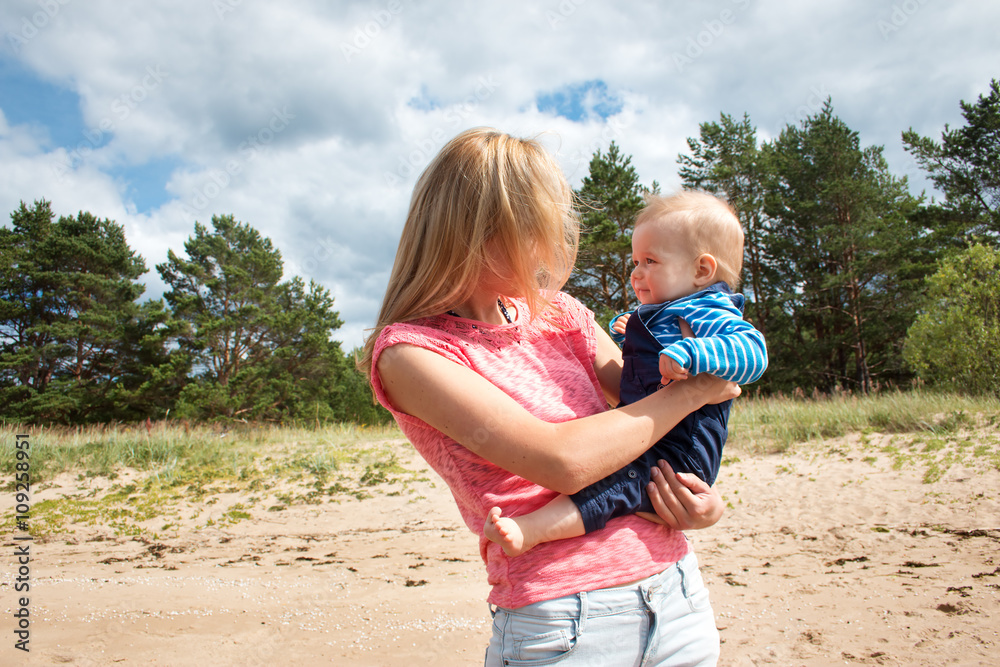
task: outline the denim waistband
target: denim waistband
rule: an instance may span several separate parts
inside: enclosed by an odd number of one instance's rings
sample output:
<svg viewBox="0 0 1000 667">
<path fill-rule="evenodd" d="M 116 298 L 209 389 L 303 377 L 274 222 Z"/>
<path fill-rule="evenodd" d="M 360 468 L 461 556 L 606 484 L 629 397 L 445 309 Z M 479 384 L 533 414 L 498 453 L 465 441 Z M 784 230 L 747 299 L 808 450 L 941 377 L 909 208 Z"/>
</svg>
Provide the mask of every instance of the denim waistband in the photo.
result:
<svg viewBox="0 0 1000 667">
<path fill-rule="evenodd" d="M 645 609 L 651 597 L 662 591 L 684 586 L 684 572 L 698 567 L 694 553 L 689 553 L 679 561 L 669 566 L 661 572 L 629 585 L 599 589 L 539 602 L 515 609 L 503 609 L 507 614 L 551 618 L 581 619 L 622 613 L 636 608 Z"/>
</svg>

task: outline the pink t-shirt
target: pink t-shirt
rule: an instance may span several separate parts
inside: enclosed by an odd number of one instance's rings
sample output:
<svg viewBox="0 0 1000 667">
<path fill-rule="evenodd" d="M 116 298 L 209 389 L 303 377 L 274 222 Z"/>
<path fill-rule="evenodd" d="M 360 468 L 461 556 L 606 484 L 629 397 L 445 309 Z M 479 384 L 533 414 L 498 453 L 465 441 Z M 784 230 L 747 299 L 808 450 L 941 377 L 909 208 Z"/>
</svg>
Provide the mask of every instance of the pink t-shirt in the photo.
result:
<svg viewBox="0 0 1000 667">
<path fill-rule="evenodd" d="M 403 432 L 427 462 L 449 486 L 467 526 L 480 537 L 480 549 L 492 590 L 487 601 L 510 609 L 536 602 L 629 582 L 658 573 L 687 554 L 690 546 L 682 533 L 633 515 L 611 520 L 605 528 L 581 537 L 540 544 L 525 554 L 512 559 L 483 535 L 483 524 L 490 507 L 500 506 L 506 515 L 516 516 L 535 510 L 556 497 L 556 493 L 499 468 L 420 420 L 397 411 L 388 402 L 376 370 L 372 379 L 377 399 L 392 413 Z M 608 409 L 593 366 L 596 352 L 596 325 L 591 312 L 573 298 L 560 292 L 553 301 L 560 310 L 552 323 L 539 318 L 529 321 L 525 304 L 516 301 L 518 317 L 514 324 L 491 326 L 445 315 L 386 326 L 380 334 L 374 348 L 373 369 L 385 347 L 403 343 L 430 349 L 486 378 L 537 417 L 553 424 L 601 412 Z"/>
</svg>

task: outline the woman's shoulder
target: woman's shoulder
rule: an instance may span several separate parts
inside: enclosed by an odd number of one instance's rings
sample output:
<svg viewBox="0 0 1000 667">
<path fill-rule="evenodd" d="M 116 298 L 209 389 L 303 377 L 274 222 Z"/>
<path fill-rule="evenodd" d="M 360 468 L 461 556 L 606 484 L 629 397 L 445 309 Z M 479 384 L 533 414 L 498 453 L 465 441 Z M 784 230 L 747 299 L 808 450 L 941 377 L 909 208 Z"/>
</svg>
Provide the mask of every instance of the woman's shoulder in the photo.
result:
<svg viewBox="0 0 1000 667">
<path fill-rule="evenodd" d="M 557 329 L 566 331 L 579 330 L 588 330 L 592 327 L 594 318 L 592 311 L 576 298 L 564 292 L 556 292 L 550 299 L 550 306 L 544 313 L 541 319 Z"/>
<path fill-rule="evenodd" d="M 383 327 L 378 336 L 377 340 L 392 340 L 411 337 L 433 337 L 438 329 L 433 327 L 429 321 L 432 318 L 420 318 L 420 319 L 401 322 L 390 323 Z"/>
<path fill-rule="evenodd" d="M 591 311 L 580 301 L 568 293 L 560 291 L 555 293 L 552 300 L 553 305 L 567 312 L 577 312 L 590 314 Z"/>
<path fill-rule="evenodd" d="M 548 296 L 548 307 L 533 317 L 528 313 L 528 306 L 525 301 L 514 299 L 520 314 L 514 325 L 484 326 L 465 320 L 444 316 L 434 316 L 389 324 L 380 331 L 375 341 L 375 356 L 388 347 L 404 344 L 430 349 L 448 356 L 474 354 L 481 348 L 490 350 L 506 348 L 514 344 L 528 343 L 555 335 L 582 335 L 589 340 L 594 337 L 595 326 L 592 312 L 580 301 L 565 292 L 555 292 Z"/>
<path fill-rule="evenodd" d="M 442 322 L 446 318 L 436 317 L 429 317 L 403 322 L 398 322 L 387 325 L 380 331 L 376 339 L 374 348 L 376 357 L 387 348 L 402 344 L 406 344 L 439 352 L 456 352 L 457 348 L 454 332 L 449 331 L 447 322 Z"/>
</svg>

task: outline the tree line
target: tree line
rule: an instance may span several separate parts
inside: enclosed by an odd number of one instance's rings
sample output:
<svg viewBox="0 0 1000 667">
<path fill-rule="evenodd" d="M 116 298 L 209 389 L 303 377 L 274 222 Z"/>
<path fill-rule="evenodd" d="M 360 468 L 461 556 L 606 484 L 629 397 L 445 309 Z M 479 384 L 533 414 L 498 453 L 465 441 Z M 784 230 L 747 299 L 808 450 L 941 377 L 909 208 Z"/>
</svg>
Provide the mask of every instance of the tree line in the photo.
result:
<svg viewBox="0 0 1000 667">
<path fill-rule="evenodd" d="M 85 212 L 55 219 L 49 201 L 37 201 L 30 207 L 23 202 L 11 216 L 11 228 L 0 228 L 0 412 L 5 421 L 72 424 L 166 418 L 317 423 L 332 421 L 386 423 L 389 414 L 372 404 L 366 380 L 331 336 L 342 324 L 329 291 L 312 281 L 307 285 L 299 277 L 284 282 L 281 252 L 249 225 L 225 216 L 212 217 L 212 230 L 199 223 L 184 245 L 186 257 L 169 250 L 167 261 L 155 267 L 169 289 L 162 299 L 139 301 L 145 287 L 137 280 L 147 271 L 144 259 L 129 248 L 121 225 Z"/>
<path fill-rule="evenodd" d="M 905 387 L 915 380 L 959 391 L 1000 394 L 1000 89 L 996 80 L 976 102 L 960 102 L 965 125 L 944 130 L 939 141 L 905 130 L 902 144 L 945 197 L 941 202 L 910 194 L 906 179 L 892 175 L 880 147 L 862 145 L 859 135 L 834 114 L 832 103 L 769 141 L 760 141 L 750 118 L 721 114 L 718 121 L 703 123 L 678 161 L 682 185 L 723 195 L 739 213 L 746 237 L 742 289 L 746 297 L 746 317 L 766 335 L 771 362 L 755 391 L 868 391 L 887 386 Z M 228 215 L 212 217 L 210 229 L 198 222 L 181 255 L 169 250 L 167 261 L 154 267 L 169 288 L 162 298 L 142 301 L 145 260 L 129 248 L 121 225 L 85 212 L 57 219 L 45 200 L 12 212 L 10 227 L 0 228 L 0 415 L 5 421 L 72 424 L 165 418 L 316 423 L 331 421 L 385 423 L 390 415 L 372 402 L 367 381 L 332 336 L 342 324 L 328 289 L 297 277 L 284 281 L 281 253 L 253 227 Z M 593 309 L 600 322 L 636 305 L 630 286 L 632 228 L 646 194 L 660 190 L 656 181 L 644 186 L 630 160 L 613 141 L 606 151 L 597 150 L 577 194 L 582 231 L 577 266 L 565 289 Z"/>
<path fill-rule="evenodd" d="M 683 186 L 723 195 L 736 208 L 746 233 L 742 290 L 746 297 L 746 316 L 767 338 L 771 363 L 757 390 L 766 392 L 803 390 L 868 392 L 880 387 L 905 386 L 918 379 L 954 390 L 1000 393 L 1000 283 L 997 252 L 1000 245 L 1000 89 L 996 80 L 976 102 L 960 102 L 965 125 L 944 130 L 940 141 L 903 131 L 902 144 L 945 198 L 941 202 L 910 194 L 906 177 L 893 176 L 879 146 L 863 146 L 858 133 L 836 116 L 829 98 L 821 110 L 797 124 L 788 124 L 774 140 L 761 141 L 749 116 L 720 115 L 719 121 L 701 123 L 699 136 L 687 139 L 688 151 L 677 157 Z M 601 321 L 637 305 L 629 287 L 631 230 L 646 194 L 660 190 L 657 182 L 644 186 L 630 160 L 613 142 L 605 154 L 598 150 L 580 189 L 582 230 L 579 267 L 566 288 L 593 309 Z"/>
</svg>

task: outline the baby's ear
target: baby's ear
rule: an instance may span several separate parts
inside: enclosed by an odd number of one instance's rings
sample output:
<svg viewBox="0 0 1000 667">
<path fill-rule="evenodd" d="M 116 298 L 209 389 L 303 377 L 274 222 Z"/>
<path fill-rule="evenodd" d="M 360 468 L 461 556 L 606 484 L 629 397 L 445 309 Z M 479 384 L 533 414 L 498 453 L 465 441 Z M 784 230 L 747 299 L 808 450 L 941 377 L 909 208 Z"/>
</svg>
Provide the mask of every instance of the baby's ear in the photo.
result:
<svg viewBox="0 0 1000 667">
<path fill-rule="evenodd" d="M 710 254 L 706 253 L 699 256 L 696 260 L 695 284 L 698 286 L 704 286 L 709 285 L 715 282 L 715 276 L 717 272 L 718 266 L 717 260 Z"/>
</svg>

